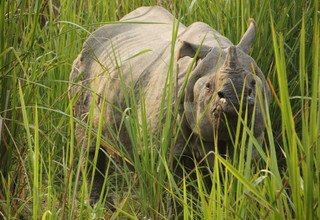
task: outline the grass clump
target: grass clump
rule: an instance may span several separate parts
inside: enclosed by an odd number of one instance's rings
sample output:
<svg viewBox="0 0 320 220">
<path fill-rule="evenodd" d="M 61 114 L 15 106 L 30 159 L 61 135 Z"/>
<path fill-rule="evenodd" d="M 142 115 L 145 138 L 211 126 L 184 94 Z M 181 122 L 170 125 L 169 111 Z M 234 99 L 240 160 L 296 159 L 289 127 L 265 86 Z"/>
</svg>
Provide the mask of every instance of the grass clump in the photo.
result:
<svg viewBox="0 0 320 220">
<path fill-rule="evenodd" d="M 320 219 L 319 197 L 320 181 L 320 152 L 319 131 L 320 127 L 319 24 L 319 1 L 259 1 L 247 0 L 225 1 L 158 1 L 152 0 L 124 1 L 81 1 L 45 0 L 25 1 L 0 1 L 0 167 L 0 218 L 9 219 L 29 218 L 57 219 L 120 218 L 139 219 L 146 217 L 165 220 L 173 215 L 171 205 L 172 198 L 183 203 L 183 219 L 292 219 Z M 170 170 L 170 149 L 178 124 L 173 124 L 176 108 L 163 109 L 164 122 L 160 136 L 152 136 L 148 131 L 146 117 L 139 121 L 137 116 L 146 112 L 137 112 L 134 96 L 129 90 L 127 99 L 133 109 L 123 114 L 123 124 L 131 133 L 131 141 L 135 147 L 134 158 L 129 158 L 119 145 L 117 131 L 113 131 L 113 141 L 101 136 L 101 129 L 106 126 L 101 118 L 97 131 L 92 129 L 92 118 L 85 124 L 74 117 L 72 109 L 74 104 L 68 97 L 68 81 L 72 62 L 80 52 L 83 43 L 90 33 L 105 23 L 115 21 L 139 6 L 160 4 L 181 18 L 182 23 L 188 25 L 196 21 L 204 21 L 234 42 L 238 42 L 245 31 L 249 18 L 254 18 L 258 25 L 258 32 L 251 54 L 266 75 L 273 95 L 270 106 L 265 112 L 266 136 L 263 146 L 259 145 L 248 128 L 238 133 L 234 141 L 235 145 L 240 151 L 230 160 L 217 156 L 214 161 L 214 171 L 208 171 L 213 185 L 211 189 L 207 188 L 202 176 L 201 166 L 194 170 L 196 179 L 183 178 L 181 184 L 175 181 Z M 93 208 L 87 203 L 91 185 L 82 180 L 89 172 L 86 167 L 88 154 L 75 140 L 75 124 L 83 126 L 88 136 L 87 145 L 96 144 L 113 148 L 128 161 L 122 166 L 111 159 L 108 165 L 104 185 L 107 192 Z M 114 212 L 104 211 L 104 202 L 109 194 L 115 194 L 117 201 Z M 262 158 L 257 164 L 251 164 L 250 152 L 256 148 Z M 169 70 L 167 92 L 174 95 L 172 76 Z M 172 106 L 173 101 L 169 98 L 163 101 L 163 106 Z M 244 152 L 244 143 L 248 143 L 248 152 Z M 190 193 L 189 188 L 195 189 L 197 193 Z M 136 167 L 133 172 L 128 163 Z M 97 150 L 93 164 L 98 158 Z"/>
</svg>

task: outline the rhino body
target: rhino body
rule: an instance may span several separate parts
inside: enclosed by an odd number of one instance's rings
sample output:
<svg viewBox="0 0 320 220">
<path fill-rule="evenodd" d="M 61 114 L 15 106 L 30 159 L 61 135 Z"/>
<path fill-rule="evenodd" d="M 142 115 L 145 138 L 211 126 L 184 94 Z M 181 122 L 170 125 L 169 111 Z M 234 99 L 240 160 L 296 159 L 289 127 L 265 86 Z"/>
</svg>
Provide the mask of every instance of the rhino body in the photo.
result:
<svg viewBox="0 0 320 220">
<path fill-rule="evenodd" d="M 201 22 L 197 22 L 187 27 L 179 23 L 177 31 L 177 39 L 174 45 L 174 65 L 175 91 L 179 91 L 179 114 L 180 134 L 174 150 L 174 155 L 195 155 L 200 160 L 210 151 L 214 150 L 213 144 L 217 137 L 222 152 L 226 151 L 230 138 L 226 123 L 231 129 L 236 127 L 239 107 L 242 100 L 250 115 L 254 115 L 254 135 L 257 139 L 262 140 L 264 129 L 260 104 L 255 104 L 257 89 L 261 92 L 264 99 L 268 96 L 269 90 L 263 74 L 255 62 L 248 53 L 255 34 L 255 25 L 252 21 L 249 27 L 239 44 L 235 46 L 226 38 L 206 24 Z M 75 116 L 82 120 L 87 120 L 90 105 L 94 104 L 94 119 L 93 126 L 97 129 L 102 106 L 104 102 L 104 119 L 113 129 L 119 129 L 124 110 L 131 107 L 126 103 L 124 89 L 135 91 L 137 107 L 139 112 L 143 102 L 145 102 L 147 120 L 150 127 L 150 132 L 156 133 L 159 128 L 159 117 L 161 101 L 166 83 L 170 62 L 172 46 L 172 32 L 175 19 L 169 12 L 160 7 L 140 7 L 119 20 L 123 23 L 106 25 L 93 32 L 84 44 L 82 51 L 75 61 L 70 76 L 70 98 L 76 98 L 75 111 Z M 132 153 L 130 138 L 124 126 L 122 126 L 119 139 L 128 152 Z M 79 143 L 85 138 L 84 131 L 81 126 L 77 126 L 76 131 Z M 103 135 L 112 139 L 107 129 L 103 127 Z M 191 136 L 190 142 L 185 141 Z"/>
</svg>

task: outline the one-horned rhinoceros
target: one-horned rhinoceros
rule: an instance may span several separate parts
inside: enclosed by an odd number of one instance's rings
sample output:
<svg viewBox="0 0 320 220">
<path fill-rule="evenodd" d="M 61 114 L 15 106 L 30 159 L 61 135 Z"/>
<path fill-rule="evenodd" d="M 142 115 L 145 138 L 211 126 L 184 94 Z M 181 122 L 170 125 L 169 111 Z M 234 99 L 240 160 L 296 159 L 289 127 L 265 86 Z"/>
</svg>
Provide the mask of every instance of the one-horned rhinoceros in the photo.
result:
<svg viewBox="0 0 320 220">
<path fill-rule="evenodd" d="M 126 99 L 130 90 L 134 90 L 137 112 L 144 112 L 150 131 L 153 135 L 160 131 L 159 126 L 163 120 L 159 117 L 163 107 L 162 101 L 168 84 L 169 68 L 173 69 L 172 79 L 174 86 L 173 102 L 178 105 L 178 116 L 173 119 L 178 120 L 179 128 L 174 151 L 175 156 L 184 156 L 201 161 L 210 151 L 214 151 L 216 142 L 221 153 L 233 152 L 230 136 L 237 126 L 239 113 L 241 109 L 249 115 L 248 124 L 257 140 L 261 140 L 264 132 L 264 126 L 261 108 L 266 105 L 269 91 L 264 75 L 253 59 L 248 55 L 256 31 L 255 22 L 251 22 L 249 27 L 238 45 L 234 46 L 228 39 L 206 24 L 198 21 L 187 27 L 180 23 L 175 30 L 173 25 L 178 23 L 170 13 L 161 7 L 141 7 L 124 16 L 119 23 L 105 25 L 91 34 L 84 44 L 82 51 L 75 61 L 70 77 L 70 97 L 75 99 L 75 116 L 85 122 L 91 113 L 93 117 L 93 127 L 97 129 L 100 116 L 104 115 L 104 120 L 102 134 L 108 139 L 113 139 L 110 128 L 115 130 L 118 138 L 130 155 L 132 151 L 132 144 L 127 130 L 123 122 L 124 116 L 133 103 Z M 76 126 L 77 139 L 79 143 L 86 138 L 83 126 Z M 94 189 L 92 196 L 93 201 L 98 195 L 102 180 L 96 177 Z M 104 159 L 99 156 L 98 161 L 98 168 L 103 170 Z M 262 100 L 257 101 L 258 92 Z M 178 34 L 174 38 L 173 30 Z M 208 161 L 209 167 L 212 162 Z"/>
</svg>

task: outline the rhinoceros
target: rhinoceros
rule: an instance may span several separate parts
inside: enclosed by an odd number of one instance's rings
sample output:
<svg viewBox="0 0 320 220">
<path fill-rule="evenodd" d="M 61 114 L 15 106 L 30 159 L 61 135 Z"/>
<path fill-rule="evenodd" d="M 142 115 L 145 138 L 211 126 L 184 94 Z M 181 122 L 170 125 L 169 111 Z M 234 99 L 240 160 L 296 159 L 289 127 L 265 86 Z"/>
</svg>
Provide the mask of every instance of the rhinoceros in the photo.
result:
<svg viewBox="0 0 320 220">
<path fill-rule="evenodd" d="M 268 102 L 269 89 L 263 73 L 249 53 L 256 31 L 256 23 L 252 20 L 245 34 L 237 45 L 233 45 L 231 41 L 203 22 L 196 22 L 187 27 L 177 21 L 172 14 L 163 8 L 157 6 L 138 8 L 122 18 L 119 23 L 108 24 L 93 32 L 85 42 L 81 54 L 75 59 L 70 76 L 70 86 L 69 91 L 70 97 L 76 100 L 74 108 L 75 116 L 81 120 L 86 121 L 90 111 L 93 107 L 93 127 L 97 129 L 100 116 L 104 115 L 104 122 L 109 125 L 109 129 L 102 127 L 102 133 L 106 138 L 110 138 L 110 128 L 119 129 L 119 139 L 130 155 L 132 151 L 132 146 L 128 132 L 122 124 L 124 112 L 131 107 L 124 94 L 129 90 L 133 90 L 138 113 L 143 106 L 150 133 L 157 133 L 162 122 L 160 116 L 162 99 L 168 83 L 169 69 L 173 68 L 173 91 L 178 91 L 178 95 L 173 95 L 173 102 L 179 107 L 178 116 L 173 119 L 179 121 L 179 132 L 174 149 L 171 153 L 178 157 L 184 155 L 199 161 L 214 149 L 214 142 L 218 144 L 219 151 L 226 153 L 233 150 L 229 135 L 236 128 L 241 105 L 246 110 L 249 116 L 254 116 L 247 122 L 253 123 L 252 128 L 254 135 L 260 142 L 263 138 L 265 127 L 263 121 L 262 110 Z M 79 143 L 85 139 L 85 129 L 81 126 L 76 127 L 76 138 Z M 92 199 L 95 200 L 102 185 L 100 179 L 96 177 L 94 188 L 98 193 L 92 193 Z M 97 168 L 103 170 L 105 159 L 99 156 Z M 261 94 L 262 100 L 257 101 L 257 93 Z"/>
</svg>

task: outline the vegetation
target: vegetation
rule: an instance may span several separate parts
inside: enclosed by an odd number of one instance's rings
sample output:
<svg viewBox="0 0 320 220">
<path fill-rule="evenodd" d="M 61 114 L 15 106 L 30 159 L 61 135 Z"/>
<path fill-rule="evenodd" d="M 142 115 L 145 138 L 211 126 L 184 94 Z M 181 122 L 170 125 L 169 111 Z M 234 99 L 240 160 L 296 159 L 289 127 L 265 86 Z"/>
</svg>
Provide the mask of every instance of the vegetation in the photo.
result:
<svg viewBox="0 0 320 220">
<path fill-rule="evenodd" d="M 0 191 L 0 218 L 7 219 L 59 219 L 117 218 L 140 219 L 144 218 L 167 219 L 174 214 L 170 206 L 172 198 L 183 202 L 184 219 L 320 219 L 320 85 L 319 62 L 319 1 L 219 0 L 196 0 L 174 1 L 138 0 L 134 1 L 106 0 L 85 1 L 49 0 L 0 1 Z M 172 130 L 176 126 L 170 118 L 175 117 L 174 108 L 163 113 L 168 115 L 159 137 L 153 137 L 148 134 L 145 120 L 139 127 L 134 112 L 127 118 L 126 126 L 131 128 L 134 145 L 141 149 L 130 161 L 136 169 L 132 171 L 126 166 L 113 165 L 117 171 L 108 173 L 105 183 L 108 194 L 114 194 L 117 200 L 114 211 L 105 210 L 103 199 L 92 208 L 88 203 L 90 186 L 79 177 L 88 175 L 85 168 L 87 153 L 75 140 L 75 124 L 79 122 L 73 116 L 73 103 L 68 97 L 68 79 L 72 63 L 81 50 L 83 42 L 93 30 L 106 23 L 115 21 L 139 6 L 160 4 L 180 18 L 182 23 L 188 25 L 196 21 L 204 21 L 235 43 L 239 41 L 247 26 L 249 18 L 254 18 L 258 25 L 258 32 L 252 51 L 252 55 L 268 79 L 273 95 L 269 109 L 265 109 L 266 136 L 263 146 L 259 146 L 248 129 L 235 137 L 235 148 L 242 149 L 247 142 L 249 152 L 256 147 L 262 160 L 253 164 L 247 153 L 242 150 L 231 160 L 217 156 L 214 162 L 215 166 L 211 176 L 213 184 L 212 189 L 206 188 L 200 173 L 196 168 L 197 181 L 186 178 L 180 183 L 175 182 L 170 171 L 170 144 L 175 135 Z M 90 119 L 85 126 L 90 137 L 89 144 L 93 141 L 98 145 L 104 141 L 100 134 L 102 123 L 97 131 L 90 129 L 92 124 Z M 112 181 L 118 177 L 114 173 L 121 174 L 122 181 Z M 188 193 L 191 185 L 198 193 Z M 119 149 L 115 142 L 114 149 Z"/>
</svg>

